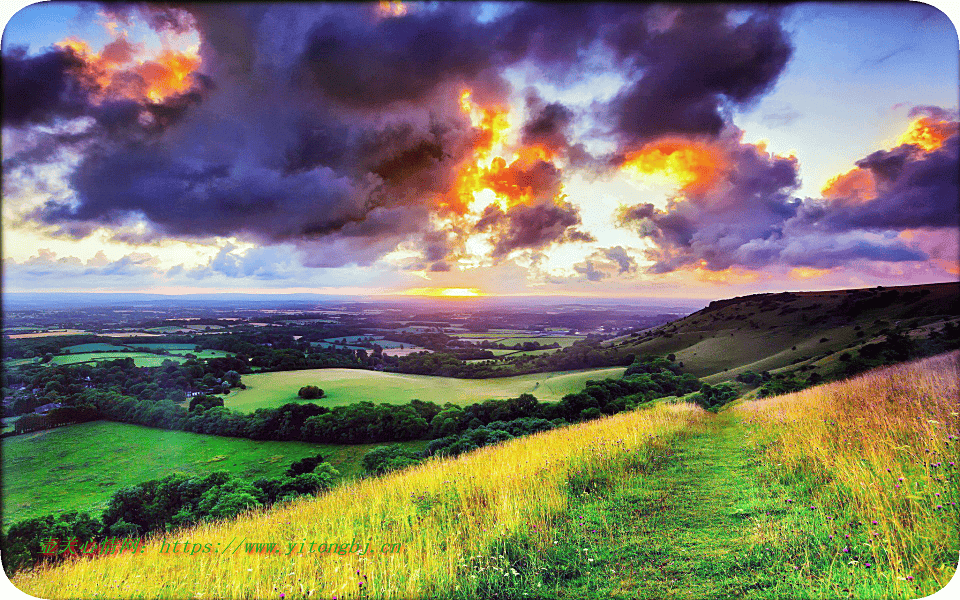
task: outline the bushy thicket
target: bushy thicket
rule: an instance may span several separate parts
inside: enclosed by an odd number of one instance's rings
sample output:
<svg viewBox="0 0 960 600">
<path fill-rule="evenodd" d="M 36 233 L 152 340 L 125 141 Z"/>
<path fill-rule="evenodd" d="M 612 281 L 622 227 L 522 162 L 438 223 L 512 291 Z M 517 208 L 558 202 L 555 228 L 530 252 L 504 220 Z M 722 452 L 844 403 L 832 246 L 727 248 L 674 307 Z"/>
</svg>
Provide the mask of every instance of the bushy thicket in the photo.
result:
<svg viewBox="0 0 960 600">
<path fill-rule="evenodd" d="M 8 574 L 42 560 L 61 560 L 64 555 L 44 556 L 42 544 L 45 540 L 54 539 L 65 545 L 74 538 L 81 543 L 102 542 L 108 538 L 139 538 L 156 531 L 166 531 L 204 521 L 229 518 L 247 509 L 265 506 L 304 495 L 315 494 L 331 487 L 340 474 L 328 463 L 324 462 L 293 476 L 288 473 L 278 478 L 261 478 L 251 482 L 221 470 L 205 476 L 176 474 L 122 488 L 115 493 L 100 518 L 91 517 L 88 513 L 75 512 L 31 518 L 14 523 L 0 541 L 4 567 Z M 301 471 L 304 465 L 300 461 L 290 467 Z"/>
</svg>

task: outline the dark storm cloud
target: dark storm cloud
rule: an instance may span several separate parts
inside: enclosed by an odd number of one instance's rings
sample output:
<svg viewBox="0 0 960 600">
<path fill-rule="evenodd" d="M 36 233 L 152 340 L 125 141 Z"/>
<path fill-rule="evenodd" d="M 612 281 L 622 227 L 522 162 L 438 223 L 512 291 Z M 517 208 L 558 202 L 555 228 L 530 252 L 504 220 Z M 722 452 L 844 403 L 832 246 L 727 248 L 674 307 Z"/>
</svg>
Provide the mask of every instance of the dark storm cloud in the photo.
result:
<svg viewBox="0 0 960 600">
<path fill-rule="evenodd" d="M 718 135 L 726 124 L 725 103 L 744 104 L 758 97 L 772 86 L 784 68 L 793 51 L 787 36 L 773 15 L 756 14 L 737 26 L 730 22 L 726 8 L 705 5 L 679 10 L 670 29 L 649 38 L 642 46 L 636 61 L 643 69 L 642 77 L 615 97 L 610 107 L 617 124 L 617 132 L 627 144 L 642 143 L 667 133 Z"/>
<path fill-rule="evenodd" d="M 57 119 L 68 119 L 82 116 L 89 103 L 89 89 L 79 80 L 78 73 L 83 63 L 74 52 L 66 48 L 58 48 L 33 57 L 26 56 L 26 48 L 15 48 L 2 55 L 3 107 L 3 125 L 17 127 L 34 124 L 45 124 Z"/>
<path fill-rule="evenodd" d="M 305 263 L 317 265 L 369 264 L 407 238 L 429 231 L 430 213 L 452 187 L 459 169 L 470 157 L 478 136 L 457 103 L 461 89 L 471 88 L 473 101 L 485 106 L 506 103 L 511 89 L 499 73 L 512 64 L 530 63 L 560 86 L 597 67 L 588 60 L 595 49 L 609 54 L 631 82 L 607 108 L 623 144 L 667 133 L 719 133 L 724 104 L 750 102 L 773 84 L 790 54 L 790 45 L 774 16 L 759 12 L 738 25 L 729 21 L 729 9 L 592 4 L 516 4 L 485 24 L 475 20 L 477 5 L 443 3 L 414 7 L 403 17 L 382 18 L 374 5 L 290 4 L 109 5 L 106 11 L 124 20 L 137 13 L 159 31 L 200 30 L 202 67 L 191 92 L 156 105 L 134 102 L 104 102 L 91 109 L 88 97 L 70 80 L 71 57 L 63 52 L 35 60 L 14 53 L 11 90 L 39 86 L 40 105 L 15 105 L 9 124 L 49 123 L 54 117 L 92 116 L 97 123 L 81 147 L 83 156 L 70 181 L 76 195 L 70 202 L 52 201 L 34 217 L 81 234 L 99 224 L 115 226 L 142 215 L 157 235 L 185 238 L 239 235 L 265 243 L 292 241 L 305 251 Z M 494 231 L 497 259 L 516 249 L 538 249 L 554 242 L 591 240 L 590 235 L 575 228 L 581 220 L 572 204 L 554 202 L 561 174 L 554 164 L 507 166 L 496 183 L 525 191 L 532 198 L 497 214 L 484 214 L 476 230 Z M 592 161 L 580 144 L 568 148 L 574 113 L 560 104 L 542 104 L 523 128 L 524 141 L 566 151 L 571 166 Z M 442 268 L 450 257 L 427 245 L 422 263 Z M 118 45 L 110 50 L 119 60 L 128 49 Z M 136 79 L 116 84 L 136 89 Z M 50 74 L 43 83 L 30 73 Z"/>
<path fill-rule="evenodd" d="M 857 204 L 830 204 L 824 207 L 820 222 L 830 229 L 843 231 L 852 229 L 895 230 L 918 228 L 956 228 L 960 222 L 960 158 L 958 136 L 954 135 L 945 141 L 941 147 L 929 153 L 922 152 L 915 146 L 905 145 L 886 151 L 876 152 L 857 162 L 857 166 L 872 171 L 877 187 L 877 198 Z"/>
<path fill-rule="evenodd" d="M 376 109 L 398 102 L 420 102 L 428 99 L 437 88 L 447 82 L 464 84 L 480 78 L 484 71 L 500 62 L 500 53 L 490 43 L 491 31 L 473 20 L 474 7 L 463 4 L 445 6 L 435 10 L 412 11 L 403 17 L 384 19 L 358 19 L 356 14 L 342 12 L 316 25 L 310 32 L 299 64 L 293 75 L 304 88 L 352 109 Z M 494 81 L 498 77 L 487 73 Z"/>
<path fill-rule="evenodd" d="M 537 95 L 530 95 L 527 99 L 527 107 L 532 116 L 522 128 L 521 133 L 521 141 L 526 145 L 539 145 L 554 152 L 559 152 L 565 150 L 569 144 L 568 138 L 574 117 L 573 111 L 559 103 L 545 104 Z"/>
</svg>

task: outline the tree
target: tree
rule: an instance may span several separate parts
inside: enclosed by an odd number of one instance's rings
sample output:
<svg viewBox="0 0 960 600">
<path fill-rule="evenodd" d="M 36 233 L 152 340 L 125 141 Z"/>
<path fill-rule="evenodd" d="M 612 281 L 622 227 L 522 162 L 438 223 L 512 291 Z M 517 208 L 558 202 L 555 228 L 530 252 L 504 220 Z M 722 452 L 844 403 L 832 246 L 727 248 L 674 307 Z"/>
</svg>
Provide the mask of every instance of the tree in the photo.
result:
<svg viewBox="0 0 960 600">
<path fill-rule="evenodd" d="M 305 399 L 309 400 L 322 398 L 325 394 L 323 390 L 317 386 L 309 385 L 304 387 L 303 387 L 298 391 L 298 395 L 301 399 Z"/>
<path fill-rule="evenodd" d="M 313 472 L 317 465 L 323 462 L 323 454 L 318 454 L 313 457 L 307 457 L 295 462 L 287 469 L 286 474 L 291 477 L 294 477 L 301 474 Z"/>
<path fill-rule="evenodd" d="M 237 371 L 233 370 L 229 370 L 224 374 L 224 378 L 226 382 L 228 382 L 231 387 L 236 387 L 240 384 L 241 380 L 241 375 Z"/>
<path fill-rule="evenodd" d="M 214 407 L 221 407 L 225 405 L 223 399 L 216 396 L 200 394 L 192 398 L 189 405 L 189 412 L 201 412 Z"/>
</svg>

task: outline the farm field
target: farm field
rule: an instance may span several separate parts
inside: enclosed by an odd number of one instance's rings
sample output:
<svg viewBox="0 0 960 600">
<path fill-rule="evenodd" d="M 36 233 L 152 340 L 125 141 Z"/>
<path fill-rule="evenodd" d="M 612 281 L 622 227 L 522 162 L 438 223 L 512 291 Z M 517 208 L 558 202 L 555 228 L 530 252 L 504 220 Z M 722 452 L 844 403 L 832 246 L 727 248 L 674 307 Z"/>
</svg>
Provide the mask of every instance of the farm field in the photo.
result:
<svg viewBox="0 0 960 600">
<path fill-rule="evenodd" d="M 293 442 L 260 441 L 165 430 L 108 421 L 95 421 L 2 439 L 4 484 L 3 489 L 3 524 L 56 511 L 87 510 L 98 513 L 117 489 L 177 472 L 202 475 L 215 471 L 224 470 L 250 479 L 279 476 L 294 461 L 321 453 L 342 475 L 350 477 L 359 473 L 362 455 L 378 444 L 344 445 L 327 445 Z M 404 442 L 407 447 L 422 448 L 427 442 Z"/>
<path fill-rule="evenodd" d="M 326 392 L 326 397 L 316 402 L 325 406 L 345 405 L 361 401 L 401 404 L 417 399 L 443 404 L 447 402 L 464 405 L 489 399 L 499 399 L 516 397 L 523 393 L 533 393 L 540 401 L 558 401 L 566 394 L 581 391 L 587 380 L 621 376 L 625 369 L 621 366 L 594 370 L 540 373 L 511 377 L 484 379 L 463 379 L 390 373 L 353 369 L 319 369 L 244 375 L 242 380 L 248 389 L 233 392 L 225 398 L 225 406 L 232 409 L 250 411 L 264 407 L 276 407 L 288 402 L 298 402 L 297 391 L 305 385 L 317 385 Z"/>
<path fill-rule="evenodd" d="M 542 345 L 547 345 L 555 343 L 559 343 L 561 347 L 567 347 L 572 345 L 576 342 L 585 338 L 585 336 L 525 336 L 523 337 L 509 337 L 496 340 L 490 340 L 509 346 L 519 343 L 538 342 Z"/>
<path fill-rule="evenodd" d="M 19 334 L 11 334 L 7 336 L 11 339 L 26 339 L 63 336 L 87 334 L 91 332 L 85 330 L 71 329 L 60 329 L 40 332 Z"/>
<path fill-rule="evenodd" d="M 112 352 L 93 352 L 54 356 L 50 364 L 65 365 L 92 362 L 115 360 L 126 358 L 133 358 L 137 367 L 156 367 L 161 365 L 164 360 L 171 360 L 175 362 L 181 363 L 187 360 L 184 356 L 174 355 L 157 355 L 149 353 L 137 352 Z"/>
</svg>

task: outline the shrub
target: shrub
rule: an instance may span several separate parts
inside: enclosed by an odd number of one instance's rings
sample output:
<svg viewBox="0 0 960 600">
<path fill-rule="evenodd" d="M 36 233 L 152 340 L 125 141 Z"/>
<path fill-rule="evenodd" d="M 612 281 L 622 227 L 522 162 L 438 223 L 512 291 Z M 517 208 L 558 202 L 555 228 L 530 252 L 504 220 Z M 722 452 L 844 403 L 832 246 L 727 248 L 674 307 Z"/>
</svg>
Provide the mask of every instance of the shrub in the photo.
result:
<svg viewBox="0 0 960 600">
<path fill-rule="evenodd" d="M 301 388 L 298 392 L 298 396 L 302 399 L 318 399 L 324 397 L 324 391 L 317 386 L 309 385 Z"/>
</svg>

